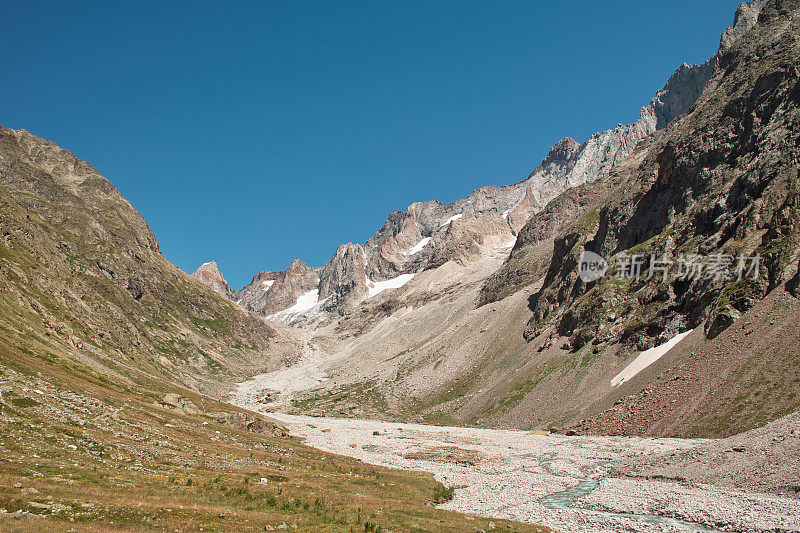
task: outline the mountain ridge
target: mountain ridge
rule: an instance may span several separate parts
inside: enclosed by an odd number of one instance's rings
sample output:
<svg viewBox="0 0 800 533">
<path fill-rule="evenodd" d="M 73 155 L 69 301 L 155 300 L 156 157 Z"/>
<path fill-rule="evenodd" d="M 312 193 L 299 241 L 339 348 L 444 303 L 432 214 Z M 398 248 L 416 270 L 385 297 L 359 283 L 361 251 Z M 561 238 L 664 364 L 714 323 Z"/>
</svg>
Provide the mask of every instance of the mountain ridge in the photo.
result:
<svg viewBox="0 0 800 533">
<path fill-rule="evenodd" d="M 405 211 L 392 211 L 384 225 L 362 245 L 366 261 L 363 275 L 365 282 L 357 281 L 356 286 L 388 280 L 435 266 L 453 245 L 442 235 L 447 220 L 453 217 L 481 217 L 494 213 L 502 215 L 515 235 L 532 215 L 541 210 L 551 200 L 567 189 L 594 181 L 606 175 L 609 169 L 631 153 L 639 142 L 665 127 L 676 118 L 689 110 L 717 67 L 719 55 L 724 47 L 729 47 L 753 25 L 765 0 L 752 0 L 736 10 L 734 22 L 721 37 L 719 51 L 701 65 L 681 64 L 646 106 L 640 108 L 640 117 L 636 122 L 596 133 L 582 144 L 568 137 L 555 143 L 541 163 L 524 180 L 504 186 L 491 185 L 477 188 L 466 197 L 446 204 L 435 200 L 412 203 Z M 339 316 L 353 311 L 356 304 L 367 297 L 367 292 L 356 287 L 354 292 L 343 286 L 319 292 L 348 293 L 346 298 L 336 298 L 314 309 L 291 315 L 294 322 L 308 320 L 319 321 L 319 312 Z M 294 302 L 284 297 L 280 303 L 270 302 L 272 295 L 252 282 L 243 288 L 250 310 L 270 309 L 270 314 L 293 307 L 308 288 L 304 286 L 293 292 Z M 344 257 L 337 251 L 321 269 L 336 270 L 347 269 L 346 265 L 333 265 Z M 413 254 L 408 252 L 427 239 L 425 246 Z M 354 281 L 348 278 L 347 285 L 353 285 Z"/>
</svg>

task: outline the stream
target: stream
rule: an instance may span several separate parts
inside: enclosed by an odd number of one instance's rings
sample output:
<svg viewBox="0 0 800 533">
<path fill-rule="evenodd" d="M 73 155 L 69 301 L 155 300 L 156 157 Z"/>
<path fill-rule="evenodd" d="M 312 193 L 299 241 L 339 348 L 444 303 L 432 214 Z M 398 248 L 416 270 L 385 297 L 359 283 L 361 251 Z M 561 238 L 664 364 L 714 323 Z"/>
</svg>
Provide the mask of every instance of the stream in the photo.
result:
<svg viewBox="0 0 800 533">
<path fill-rule="evenodd" d="M 545 509 L 560 510 L 573 508 L 580 509 L 572 504 L 580 498 L 589 494 L 599 486 L 600 480 L 596 477 L 588 477 L 583 479 L 577 484 L 565 490 L 549 494 L 538 501 Z M 660 526 L 670 526 L 679 529 L 712 533 L 720 532 L 723 530 L 712 529 L 699 524 L 686 522 L 664 516 L 628 513 L 619 513 L 586 509 L 581 510 L 586 511 L 609 517 L 631 519 L 645 523 Z"/>
<path fill-rule="evenodd" d="M 508 519 L 544 525 L 560 531 L 615 532 L 619 531 L 704 532 L 721 531 L 702 524 L 715 524 L 727 530 L 770 531 L 798 531 L 800 511 L 793 499 L 708 485 L 694 486 L 669 481 L 632 478 L 604 477 L 602 472 L 617 459 L 629 459 L 690 449 L 696 441 L 684 439 L 659 439 L 628 437 L 569 437 L 562 435 L 538 435 L 528 431 L 439 426 L 371 420 L 318 417 L 265 412 L 311 446 L 329 452 L 349 456 L 371 464 L 396 468 L 431 472 L 443 485 L 456 487 L 454 498 L 440 507 L 481 517 Z"/>
</svg>

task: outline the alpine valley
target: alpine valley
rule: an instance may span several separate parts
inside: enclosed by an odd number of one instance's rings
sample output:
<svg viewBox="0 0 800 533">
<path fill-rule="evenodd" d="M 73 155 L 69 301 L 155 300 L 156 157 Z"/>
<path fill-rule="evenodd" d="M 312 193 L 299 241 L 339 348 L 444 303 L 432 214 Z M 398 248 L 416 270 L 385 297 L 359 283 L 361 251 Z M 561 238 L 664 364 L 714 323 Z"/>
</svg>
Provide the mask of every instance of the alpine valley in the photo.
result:
<svg viewBox="0 0 800 533">
<path fill-rule="evenodd" d="M 643 108 L 637 121 L 596 133 L 583 142 L 562 138 L 527 177 L 509 185 L 483 187 L 455 202 L 423 201 L 393 212 L 366 243 L 343 243 L 322 267 L 294 259 L 283 272 L 261 271 L 242 289 L 231 288 L 213 260 L 188 275 L 165 259 L 147 222 L 91 164 L 25 130 L 0 129 L 0 529 L 12 531 L 209 530 L 394 531 L 800 531 L 800 12 L 798 0 L 754 0 L 740 5 L 715 54 L 701 65 L 681 65 Z M 759 268 L 744 275 L 661 276 L 657 258 L 693 256 L 758 259 Z M 608 275 L 588 282 L 580 272 L 583 251 L 593 251 L 608 262 Z M 641 276 L 612 276 L 635 256 Z"/>
</svg>

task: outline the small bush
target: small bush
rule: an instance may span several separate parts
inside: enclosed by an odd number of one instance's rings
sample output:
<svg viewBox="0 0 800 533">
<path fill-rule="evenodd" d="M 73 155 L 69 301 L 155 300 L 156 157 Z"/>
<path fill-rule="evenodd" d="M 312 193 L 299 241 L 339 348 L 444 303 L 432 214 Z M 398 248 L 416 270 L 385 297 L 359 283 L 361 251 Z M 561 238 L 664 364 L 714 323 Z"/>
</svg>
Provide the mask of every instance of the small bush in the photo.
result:
<svg viewBox="0 0 800 533">
<path fill-rule="evenodd" d="M 451 486 L 449 487 L 439 484 L 434 491 L 434 495 L 433 499 L 434 503 L 439 504 L 444 503 L 453 499 L 455 490 L 455 487 Z"/>
</svg>

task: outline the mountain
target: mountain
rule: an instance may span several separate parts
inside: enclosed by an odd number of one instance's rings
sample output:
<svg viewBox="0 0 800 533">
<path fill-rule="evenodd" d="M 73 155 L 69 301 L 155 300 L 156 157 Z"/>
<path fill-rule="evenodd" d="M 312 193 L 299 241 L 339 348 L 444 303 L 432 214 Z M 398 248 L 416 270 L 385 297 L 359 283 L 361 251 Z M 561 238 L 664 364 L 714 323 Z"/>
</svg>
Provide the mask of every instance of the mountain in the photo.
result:
<svg viewBox="0 0 800 533">
<path fill-rule="evenodd" d="M 453 493 L 428 475 L 381 468 L 309 448 L 264 414 L 277 409 L 300 413 L 607 435 L 715 437 L 678 448 L 673 440 L 648 455 L 615 460 L 612 475 L 700 483 L 711 473 L 730 487 L 747 488 L 754 479 L 762 490 L 795 496 L 797 413 L 800 408 L 800 180 L 800 0 L 755 0 L 739 6 L 732 26 L 721 36 L 719 51 L 702 66 L 681 65 L 633 123 L 597 133 L 584 143 L 562 138 L 528 177 L 512 185 L 483 187 L 449 205 L 431 199 L 394 212 L 368 242 L 341 244 L 326 265 L 314 268 L 296 259 L 282 272 L 262 271 L 242 290 L 231 290 L 215 262 L 204 263 L 191 277 L 167 261 L 146 221 L 97 170 L 68 151 L 24 131 L 0 127 L 0 475 L 0 527 L 4 530 L 132 529 L 473 531 L 478 528 L 541 531 L 537 526 L 466 516 L 432 506 Z M 444 455 L 461 457 L 458 446 L 446 446 Z M 434 449 L 406 449 L 422 458 Z M 596 254 L 592 269 L 585 268 L 588 252 Z M 606 477 L 599 484 L 631 481 Z"/>
<path fill-rule="evenodd" d="M 191 275 L 216 292 L 228 298 L 233 298 L 234 294 L 218 267 L 216 262 L 212 261 L 203 264 Z"/>
<path fill-rule="evenodd" d="M 212 282 L 225 293 L 226 285 L 215 264 L 207 264 L 193 278 L 162 257 L 157 241 L 144 219 L 96 169 L 62 148 L 28 133 L 0 127 L 0 435 L 0 476 L 0 531 L 52 531 L 203 530 L 236 531 L 296 529 L 306 531 L 385 530 L 466 531 L 482 520 L 433 507 L 430 502 L 443 500 L 449 492 L 430 475 L 380 468 L 306 447 L 273 421 L 219 400 L 238 380 L 289 364 L 301 345 L 200 282 Z M 542 531 L 536 526 L 496 520 L 497 527 L 520 531 Z M 290 285 L 290 272 L 281 281 Z"/>
<path fill-rule="evenodd" d="M 504 427 L 547 428 L 584 432 L 685 436 L 724 436 L 758 426 L 799 408 L 796 335 L 792 329 L 797 281 L 796 191 L 797 185 L 797 8 L 795 3 L 754 1 L 740 6 L 733 25 L 722 37 L 719 51 L 702 66 L 681 66 L 643 110 L 637 123 L 601 132 L 579 146 L 570 139 L 561 140 L 527 179 L 505 187 L 485 187 L 454 203 L 422 202 L 392 213 L 383 228 L 364 244 L 366 285 L 399 281 L 381 292 L 365 291 L 360 284 L 361 263 L 354 244 L 332 262 L 349 264 L 333 282 L 353 287 L 345 308 L 332 300 L 292 322 L 315 347 L 313 358 L 303 361 L 327 377 L 307 390 L 292 390 L 288 403 L 298 412 Z M 651 269 L 651 252 L 674 262 L 693 254 L 734 261 L 757 256 L 762 265 L 761 276 L 727 280 L 720 276 L 664 279 Z M 599 254 L 610 263 L 607 277 L 587 284 L 579 277 L 578 262 L 584 249 Z M 619 279 L 613 275 L 633 254 L 640 254 L 641 279 Z"/>
<path fill-rule="evenodd" d="M 444 204 L 436 200 L 412 204 L 405 212 L 393 211 L 382 228 L 362 246 L 366 264 L 363 269 L 356 264 L 342 265 L 341 247 L 322 269 L 331 272 L 351 269 L 342 287 L 335 286 L 338 281 L 327 281 L 327 289 L 318 288 L 320 296 L 324 291 L 336 297 L 301 312 L 284 313 L 282 320 L 314 322 L 351 313 L 368 295 L 361 285 L 390 280 L 438 266 L 453 252 L 458 253 L 464 243 L 451 242 L 447 232 L 451 220 L 475 218 L 482 221 L 490 215 L 501 215 L 512 234 L 516 234 L 534 213 L 538 212 L 565 190 L 600 179 L 634 150 L 638 143 L 689 111 L 718 66 L 720 53 L 753 25 L 764 0 L 754 0 L 738 10 L 734 24 L 722 37 L 720 51 L 702 65 L 681 65 L 640 112 L 640 117 L 634 124 L 622 125 L 595 134 L 582 144 L 569 137 L 558 141 L 543 160 L 526 179 L 510 185 L 481 187 L 463 199 Z M 281 295 L 279 300 L 274 299 L 278 294 L 263 293 L 251 284 L 244 289 L 251 297 L 248 309 L 267 315 L 295 306 L 303 293 L 293 293 L 294 301 Z M 252 301 L 252 293 L 259 294 L 260 303 L 256 305 Z M 358 287 L 353 285 L 356 273 L 359 278 Z"/>
<path fill-rule="evenodd" d="M 208 393 L 225 389 L 225 383 L 277 365 L 292 345 L 279 337 L 270 326 L 240 309 L 226 298 L 209 292 L 199 281 L 173 266 L 161 255 L 158 244 L 146 222 L 106 179 L 91 166 L 66 150 L 26 132 L 3 128 L 0 132 L 3 212 L 0 227 L 6 262 L 2 270 L 3 324 L 14 331 L 28 331 L 35 323 L 36 335 L 48 344 L 69 352 L 108 373 L 157 375 Z M 198 276 L 214 275 L 215 266 L 201 268 Z"/>
<path fill-rule="evenodd" d="M 312 268 L 296 258 L 285 271 L 279 272 L 264 271 L 254 276 L 252 282 L 236 293 L 235 297 L 240 305 L 251 311 L 267 316 L 292 307 L 303 296 L 318 290 L 320 277 L 317 269 Z"/>
</svg>

